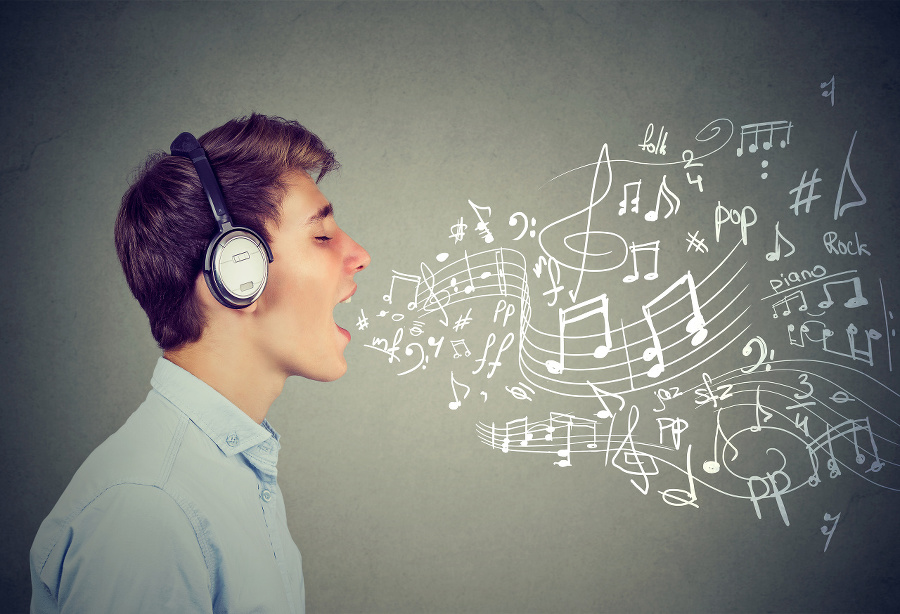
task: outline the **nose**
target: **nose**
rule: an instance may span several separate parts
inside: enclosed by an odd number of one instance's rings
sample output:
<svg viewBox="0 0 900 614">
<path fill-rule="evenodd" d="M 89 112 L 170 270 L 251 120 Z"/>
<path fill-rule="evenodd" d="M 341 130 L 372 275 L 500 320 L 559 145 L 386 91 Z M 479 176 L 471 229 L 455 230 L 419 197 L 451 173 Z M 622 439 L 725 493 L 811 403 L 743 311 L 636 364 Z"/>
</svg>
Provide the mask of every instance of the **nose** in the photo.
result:
<svg viewBox="0 0 900 614">
<path fill-rule="evenodd" d="M 352 274 L 361 271 L 370 264 L 371 258 L 368 252 L 361 246 L 348 236 L 350 243 L 349 251 L 345 262 L 348 270 Z"/>
</svg>

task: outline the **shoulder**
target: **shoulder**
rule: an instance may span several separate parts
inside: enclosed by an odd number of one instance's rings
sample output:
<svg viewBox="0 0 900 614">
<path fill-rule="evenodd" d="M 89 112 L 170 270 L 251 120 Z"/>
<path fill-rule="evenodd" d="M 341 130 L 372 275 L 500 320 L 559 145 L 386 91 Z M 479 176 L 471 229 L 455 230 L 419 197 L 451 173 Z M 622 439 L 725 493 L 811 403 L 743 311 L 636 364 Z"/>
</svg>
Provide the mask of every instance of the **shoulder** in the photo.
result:
<svg viewBox="0 0 900 614">
<path fill-rule="evenodd" d="M 53 543 L 43 544 L 36 540 L 32 553 L 32 580 L 36 603 L 42 598 L 56 603 L 61 610 L 65 605 L 77 611 L 113 611 L 127 603 L 146 603 L 146 599 L 166 601 L 172 592 L 178 592 L 177 603 L 207 603 L 210 598 L 210 576 L 205 553 L 188 510 L 169 493 L 154 485 L 123 483 L 107 488 L 64 524 Z M 45 553 L 36 552 L 43 545 Z"/>
<path fill-rule="evenodd" d="M 32 547 L 32 564 L 42 568 L 54 549 L 65 546 L 65 540 L 73 538 L 73 526 L 79 526 L 82 533 L 92 529 L 92 523 L 101 518 L 109 519 L 130 514 L 145 522 L 155 521 L 141 510 L 156 512 L 156 517 L 171 522 L 180 515 L 180 522 L 191 524 L 191 505 L 185 498 L 165 488 L 172 465 L 184 443 L 185 434 L 190 428 L 190 421 L 152 391 L 147 399 L 132 415 L 125 424 L 92 452 L 77 471 L 52 510 L 42 523 Z"/>
</svg>

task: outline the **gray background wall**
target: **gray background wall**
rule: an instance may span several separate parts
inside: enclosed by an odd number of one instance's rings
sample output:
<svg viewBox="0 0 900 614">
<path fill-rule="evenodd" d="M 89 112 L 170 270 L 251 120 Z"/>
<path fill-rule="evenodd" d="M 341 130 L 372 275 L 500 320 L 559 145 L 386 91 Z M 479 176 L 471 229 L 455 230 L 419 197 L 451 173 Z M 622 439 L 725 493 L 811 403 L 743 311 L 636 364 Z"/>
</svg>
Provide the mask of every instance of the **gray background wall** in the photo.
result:
<svg viewBox="0 0 900 614">
<path fill-rule="evenodd" d="M 233 117 L 255 111 L 299 119 L 335 149 L 344 169 L 321 186 L 338 208 L 338 220 L 374 257 L 352 304 L 336 309 L 337 320 L 352 331 L 348 375 L 331 385 L 291 379 L 268 416 L 284 437 L 280 473 L 292 533 L 303 554 L 310 612 L 891 611 L 898 602 L 897 379 L 893 314 L 898 304 L 895 237 L 900 88 L 896 6 L 872 3 L 553 3 L 39 3 L 2 4 L 0 203 L 2 219 L 2 473 L 0 609 L 25 612 L 30 592 L 26 555 L 35 531 L 83 459 L 128 417 L 145 395 L 158 351 L 119 270 L 112 243 L 113 220 L 131 172 L 150 150 L 163 149 L 183 129 L 201 133 Z M 575 446 L 571 467 L 557 467 L 564 428 L 539 455 L 514 442 L 508 455 L 479 441 L 475 425 L 547 420 L 552 410 L 591 419 L 607 434 L 597 399 L 562 396 L 545 372 L 529 374 L 518 329 L 492 321 L 498 299 L 476 290 L 472 301 L 445 305 L 453 321 L 472 307 L 471 328 L 443 327 L 434 303 L 412 314 L 383 301 L 393 270 L 419 274 L 421 261 L 438 270 L 437 253 L 450 253 L 450 261 L 498 247 L 520 251 L 528 265 L 533 325 L 546 331 L 540 361 L 552 357 L 554 323 L 567 298 L 549 306 L 547 274 L 532 276 L 541 248 L 508 219 L 518 210 L 536 219 L 536 230 L 588 207 L 593 166 L 546 183 L 567 170 L 595 164 L 605 143 L 612 159 L 669 163 L 665 168 L 615 163 L 611 193 L 592 213 L 592 232 L 612 231 L 632 242 L 661 240 L 659 280 L 622 284 L 627 268 L 585 275 L 579 301 L 608 291 L 613 325 L 626 321 L 648 340 L 640 308 L 688 270 L 700 281 L 722 261 L 730 275 L 747 262 L 734 286 L 716 278 L 697 291 L 705 301 L 717 287 L 736 300 L 710 328 L 710 339 L 676 367 L 626 393 L 627 405 L 597 449 Z M 832 286 L 836 304 L 823 317 L 835 332 L 828 351 L 808 334 L 805 347 L 790 345 L 786 324 L 801 325 L 812 316 L 774 312 L 771 281 L 818 265 L 833 273 L 855 270 L 870 305 L 853 310 L 842 306 L 849 285 Z M 830 478 L 825 450 L 815 451 L 822 483 L 809 487 L 809 443 L 845 419 L 868 419 L 884 467 L 875 473 L 867 431 L 857 431 L 865 462 L 857 465 L 847 429 L 833 441 L 841 476 Z M 790 144 L 736 157 L 742 125 L 790 120 Z M 759 219 L 733 257 L 726 258 L 741 233 L 726 223 L 715 240 L 716 205 L 753 208 Z M 654 226 L 643 220 L 663 176 L 680 199 L 680 212 Z M 703 402 L 703 373 L 741 392 L 727 414 Z M 490 332 L 497 334 L 490 360 L 509 330 L 516 336 L 492 379 L 475 372 Z M 832 218 L 841 177 L 845 175 L 843 204 L 855 198 L 844 165 L 855 132 L 850 169 L 867 202 Z M 626 175 L 643 181 L 641 214 L 616 215 Z M 865 243 L 871 256 L 828 254 L 822 236 L 828 231 Z M 726 432 L 744 453 L 730 478 L 700 468 L 713 455 L 727 465 Z M 878 333 L 871 356 L 847 354 L 849 323 Z M 803 172 L 821 178 L 809 212 L 791 210 Z M 689 172 L 703 173 L 703 193 L 686 180 L 681 151 L 708 152 L 723 147 Z M 479 239 L 469 201 L 491 208 L 492 246 Z M 688 488 L 688 472 L 696 482 L 696 505 L 670 506 L 659 493 Z M 666 155 L 640 150 L 649 123 L 668 133 Z M 735 132 L 702 144 L 694 136 L 719 117 L 729 119 Z M 758 386 L 775 419 L 750 438 Z M 406 326 L 396 361 L 368 346 Z M 748 495 L 791 476 L 790 492 L 758 500 L 760 519 Z M 656 426 L 660 416 L 690 424 L 679 446 Z M 816 406 L 786 409 L 804 390 L 803 373 L 816 388 Z M 773 262 L 776 222 L 797 253 Z M 472 391 L 453 411 L 450 372 Z M 465 335 L 473 356 L 452 359 L 450 341 Z M 655 390 L 685 390 L 661 412 Z M 532 382 L 532 400 L 516 400 L 506 389 Z M 632 462 L 652 456 L 659 474 L 642 475 Z M 408 343 L 422 343 L 431 361 L 411 374 L 419 352 Z M 586 214 L 554 227 L 585 233 Z M 826 547 L 824 514 L 842 515 Z M 582 260 L 558 243 L 553 255 L 569 265 Z M 449 235 L 461 216 L 469 230 L 459 245 Z M 561 282 L 571 291 L 578 273 L 563 266 Z M 809 414 L 807 438 L 792 423 L 803 411 Z M 632 404 L 642 413 L 633 433 L 626 428 Z M 650 364 L 633 355 L 627 365 L 644 374 Z M 823 296 L 807 286 L 810 315 Z M 835 76 L 834 105 L 820 85 Z M 740 373 L 764 354 L 767 361 L 747 376 Z M 445 338 L 439 357 L 424 340 Z M 782 473 L 772 448 L 791 459 Z M 738 322 L 715 340 L 726 316 Z M 568 373 L 580 395 L 585 382 Z M 426 332 L 413 339 L 413 320 Z M 709 252 L 688 241 L 693 232 Z M 364 314 L 370 327 L 351 326 Z"/>
</svg>

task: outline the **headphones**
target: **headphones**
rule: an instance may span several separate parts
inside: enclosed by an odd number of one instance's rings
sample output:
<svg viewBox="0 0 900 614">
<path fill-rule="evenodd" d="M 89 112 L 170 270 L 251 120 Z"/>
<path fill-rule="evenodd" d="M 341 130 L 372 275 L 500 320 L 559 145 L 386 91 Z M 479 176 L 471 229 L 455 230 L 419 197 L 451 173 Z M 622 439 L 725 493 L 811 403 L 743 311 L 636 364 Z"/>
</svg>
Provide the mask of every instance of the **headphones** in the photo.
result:
<svg viewBox="0 0 900 614">
<path fill-rule="evenodd" d="M 234 227 L 219 184 L 203 148 L 192 134 L 184 132 L 171 143 L 171 154 L 188 158 L 193 162 L 212 209 L 218 229 L 210 241 L 205 254 L 203 271 L 205 279 L 211 293 L 222 305 L 234 309 L 240 309 L 251 305 L 261 294 L 266 284 L 268 264 L 274 260 L 271 249 L 260 235 L 247 227 Z"/>
</svg>

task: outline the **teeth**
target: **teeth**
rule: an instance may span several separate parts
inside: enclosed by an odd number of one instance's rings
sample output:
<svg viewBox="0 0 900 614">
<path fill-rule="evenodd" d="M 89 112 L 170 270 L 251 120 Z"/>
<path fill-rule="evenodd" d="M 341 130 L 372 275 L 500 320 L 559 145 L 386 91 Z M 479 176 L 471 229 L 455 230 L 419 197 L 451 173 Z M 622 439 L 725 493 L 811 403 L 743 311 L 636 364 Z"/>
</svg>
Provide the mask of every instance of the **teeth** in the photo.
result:
<svg viewBox="0 0 900 614">
<path fill-rule="evenodd" d="M 344 300 L 339 302 L 346 304 L 351 302 L 352 296 Z"/>
</svg>

